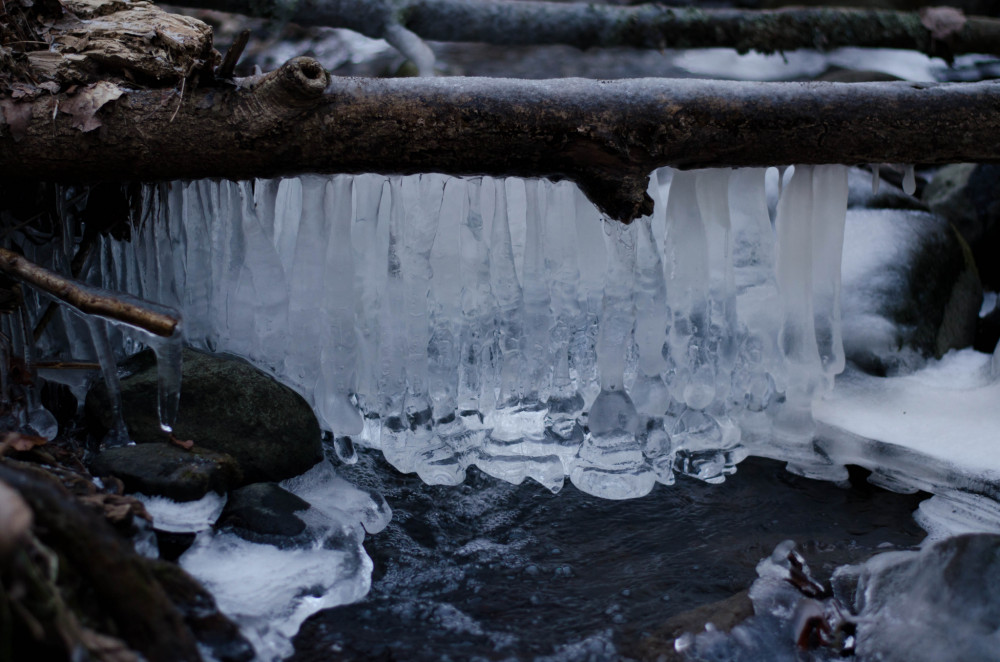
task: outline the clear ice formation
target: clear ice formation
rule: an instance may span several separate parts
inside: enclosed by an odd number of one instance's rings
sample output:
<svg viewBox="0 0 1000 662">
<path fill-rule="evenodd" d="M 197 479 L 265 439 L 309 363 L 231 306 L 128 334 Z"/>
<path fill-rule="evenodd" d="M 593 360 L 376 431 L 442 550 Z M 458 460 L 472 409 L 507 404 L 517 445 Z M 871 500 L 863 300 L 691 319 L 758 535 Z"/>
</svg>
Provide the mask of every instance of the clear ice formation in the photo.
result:
<svg viewBox="0 0 1000 662">
<path fill-rule="evenodd" d="M 680 473 L 720 482 L 747 453 L 746 444 L 776 435 L 783 451 L 812 442 L 812 400 L 827 390 L 845 363 L 839 328 L 839 269 L 847 195 L 846 167 L 798 166 L 784 187 L 774 227 L 768 213 L 764 170 L 656 171 L 650 189 L 657 211 L 627 227 L 603 218 L 572 183 L 540 180 L 414 176 L 317 176 L 248 182 L 175 182 L 146 190 L 146 217 L 129 243 L 106 238 L 88 276 L 91 282 L 181 310 L 185 341 L 195 346 L 242 355 L 302 393 L 336 441 L 337 453 L 349 461 L 355 444 L 380 449 L 391 464 L 432 484 L 459 484 L 469 465 L 516 484 L 529 477 L 557 492 L 567 476 L 583 491 L 609 498 L 638 497 Z M 803 451 L 798 469 L 813 476 L 837 472 Z"/>
</svg>

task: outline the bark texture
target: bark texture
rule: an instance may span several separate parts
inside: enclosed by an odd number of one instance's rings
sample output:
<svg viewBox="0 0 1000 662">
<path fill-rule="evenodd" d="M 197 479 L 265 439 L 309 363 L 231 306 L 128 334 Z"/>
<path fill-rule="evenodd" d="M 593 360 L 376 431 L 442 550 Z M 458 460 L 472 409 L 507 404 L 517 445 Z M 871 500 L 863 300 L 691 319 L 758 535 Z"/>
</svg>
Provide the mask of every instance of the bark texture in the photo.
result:
<svg viewBox="0 0 1000 662">
<path fill-rule="evenodd" d="M 879 9 L 793 8 L 775 10 L 681 9 L 652 4 L 630 6 L 514 0 L 288 0 L 180 0 L 177 4 L 192 8 L 213 9 L 292 22 L 304 25 L 348 28 L 373 37 L 386 37 L 393 26 L 401 26 L 424 39 L 453 42 L 482 42 L 500 45 L 564 44 L 582 48 L 622 46 L 640 48 L 692 48 L 721 47 L 768 53 L 804 48 L 826 50 L 845 46 L 910 49 L 941 57 L 970 52 L 1000 54 L 1000 20 L 983 17 L 960 17 L 962 13 L 906 12 Z"/>
<path fill-rule="evenodd" d="M 407 174 L 437 172 L 459 175 L 506 175 L 574 180 L 606 214 L 626 222 L 652 210 L 645 192 L 648 173 L 665 164 L 680 168 L 781 165 L 795 163 L 942 163 L 1000 161 L 1000 83 L 950 84 L 886 83 L 742 83 L 690 80 L 646 79 L 616 81 L 473 79 L 333 79 L 311 58 L 297 58 L 267 75 L 241 81 L 241 88 L 193 90 L 182 97 L 172 90 L 125 91 L 96 110 L 97 129 L 86 131 L 56 108 L 67 95 L 46 96 L 32 101 L 16 136 L 5 126 L 0 141 L 0 177 L 74 181 L 155 180 L 218 177 L 236 179 L 320 172 Z"/>
</svg>

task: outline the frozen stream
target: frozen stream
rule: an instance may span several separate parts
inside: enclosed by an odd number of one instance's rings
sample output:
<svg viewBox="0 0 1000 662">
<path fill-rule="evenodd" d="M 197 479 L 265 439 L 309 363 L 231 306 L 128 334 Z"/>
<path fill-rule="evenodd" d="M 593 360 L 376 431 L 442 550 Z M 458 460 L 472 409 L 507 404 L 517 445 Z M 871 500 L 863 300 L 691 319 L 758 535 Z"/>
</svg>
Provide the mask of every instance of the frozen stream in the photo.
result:
<svg viewBox="0 0 1000 662">
<path fill-rule="evenodd" d="M 977 417 L 998 387 L 990 356 L 955 352 L 938 362 L 902 356 L 903 375 L 886 379 L 845 373 L 845 346 L 880 351 L 897 343 L 893 323 L 851 298 L 879 267 L 876 259 L 902 251 L 931 224 L 928 214 L 881 215 L 847 209 L 852 188 L 843 166 L 800 166 L 781 175 L 776 169 L 657 171 L 650 184 L 657 211 L 627 228 L 604 221 L 571 183 L 486 178 L 341 176 L 246 182 L 177 182 L 146 190 L 146 216 L 128 243 L 106 239 L 88 273 L 89 281 L 180 309 L 187 344 L 245 356 L 303 394 L 330 435 L 342 478 L 321 472 L 285 486 L 312 504 L 307 537 L 282 550 L 211 531 L 200 514 L 198 542 L 179 562 L 213 589 L 223 609 L 237 617 L 265 660 L 291 653 L 289 639 L 310 614 L 336 606 L 311 622 L 296 650 L 305 657 L 339 647 L 363 659 L 387 650 L 394 657 L 435 659 L 455 645 L 454 656 L 605 658 L 670 616 L 747 588 L 756 562 L 787 537 L 838 563 L 860 560 L 885 545 L 912 545 L 920 538 L 910 516 L 920 499 L 796 478 L 758 460 L 735 472 L 749 454 L 780 459 L 801 475 L 843 482 L 852 463 L 870 468 L 880 485 L 938 495 L 920 507 L 920 522 L 939 536 L 966 530 L 997 530 L 995 464 L 986 464 L 992 419 Z M 100 327 L 61 311 L 43 350 L 85 358 Z M 383 495 L 395 513 L 386 531 L 384 502 L 350 486 L 350 481 Z M 395 635 L 366 640 L 367 627 Z M 953 413 L 962 424 L 934 428 Z M 852 289 L 841 297 L 841 268 Z"/>
</svg>

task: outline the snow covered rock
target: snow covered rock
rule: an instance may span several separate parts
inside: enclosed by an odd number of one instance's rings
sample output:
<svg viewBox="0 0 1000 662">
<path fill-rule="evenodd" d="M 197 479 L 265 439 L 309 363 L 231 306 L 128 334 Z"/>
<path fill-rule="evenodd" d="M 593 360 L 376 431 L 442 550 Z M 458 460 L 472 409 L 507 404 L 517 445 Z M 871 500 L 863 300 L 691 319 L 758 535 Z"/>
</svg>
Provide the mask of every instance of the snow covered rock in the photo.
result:
<svg viewBox="0 0 1000 662">
<path fill-rule="evenodd" d="M 880 210 L 849 210 L 844 241 L 842 300 L 843 341 L 847 358 L 868 373 L 880 375 L 907 373 L 920 366 L 926 357 L 940 357 L 950 349 L 966 347 L 973 343 L 982 295 L 982 289 L 970 254 L 960 238 L 943 218 L 926 212 L 884 209 Z"/>
</svg>

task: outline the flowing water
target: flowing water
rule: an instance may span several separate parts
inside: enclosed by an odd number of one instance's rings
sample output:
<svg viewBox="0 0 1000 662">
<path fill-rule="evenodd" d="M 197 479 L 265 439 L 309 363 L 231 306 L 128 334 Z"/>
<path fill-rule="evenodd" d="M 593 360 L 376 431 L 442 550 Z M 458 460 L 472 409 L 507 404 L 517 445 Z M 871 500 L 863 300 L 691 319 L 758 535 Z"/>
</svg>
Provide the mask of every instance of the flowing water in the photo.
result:
<svg viewBox="0 0 1000 662">
<path fill-rule="evenodd" d="M 878 552 L 917 545 L 924 535 L 910 515 L 926 494 L 898 495 L 869 485 L 862 470 L 852 470 L 849 487 L 793 476 L 777 462 L 752 457 L 740 464 L 737 473 L 719 486 L 680 476 L 675 486 L 658 486 L 646 497 L 625 502 L 597 498 L 568 486 L 557 496 L 530 480 L 515 486 L 473 470 L 459 487 L 427 486 L 416 475 L 401 475 L 368 451 L 355 466 L 340 469 L 346 479 L 381 492 L 394 510 L 389 527 L 364 541 L 375 566 L 371 591 L 362 602 L 320 612 L 304 623 L 296 639 L 294 660 L 420 660 L 517 659 L 606 660 L 632 656 L 641 639 L 673 616 L 705 604 L 723 600 L 747 588 L 756 577 L 754 566 L 785 538 L 795 540 L 818 576 L 826 576 L 838 565 L 861 561 Z"/>
</svg>

